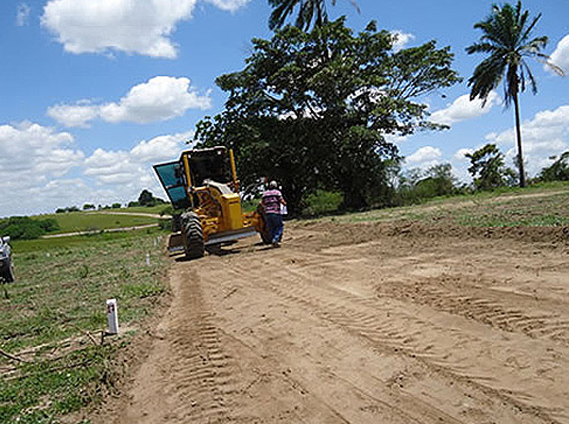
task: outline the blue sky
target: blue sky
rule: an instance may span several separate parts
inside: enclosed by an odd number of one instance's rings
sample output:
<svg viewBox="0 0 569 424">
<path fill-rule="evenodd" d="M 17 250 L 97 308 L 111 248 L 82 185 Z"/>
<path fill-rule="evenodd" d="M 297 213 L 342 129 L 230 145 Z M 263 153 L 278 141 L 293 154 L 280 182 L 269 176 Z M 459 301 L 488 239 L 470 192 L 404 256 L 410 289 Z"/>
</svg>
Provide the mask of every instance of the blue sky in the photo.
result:
<svg viewBox="0 0 569 424">
<path fill-rule="evenodd" d="M 241 69 L 251 50 L 252 37 L 270 38 L 267 22 L 270 10 L 265 0 L 2 0 L 0 10 L 0 216 L 53 212 L 56 208 L 87 203 L 106 204 L 135 200 L 144 187 L 163 197 L 150 164 L 176 158 L 202 117 L 220 112 L 226 97 L 214 84 L 217 75 Z M 407 158 L 406 168 L 451 162 L 456 176 L 468 182 L 464 153 L 490 142 L 497 142 L 511 166 L 514 151 L 513 110 L 503 110 L 500 88 L 484 107 L 468 100 L 466 82 L 422 99 L 429 107 L 434 119 L 452 126 L 449 131 L 425 133 L 394 140 Z M 338 0 L 336 7 L 328 6 L 331 19 L 347 14 L 347 25 L 359 31 L 371 20 L 377 20 L 378 26 L 399 34 L 400 45 L 414 46 L 435 38 L 440 46 L 449 45 L 456 56 L 454 67 L 466 81 L 482 57 L 465 55 L 464 48 L 480 37 L 472 25 L 489 14 L 492 1 L 439 0 L 357 1 L 362 13 L 358 14 L 348 0 Z M 569 80 L 554 75 L 537 62 L 532 64 L 540 91 L 535 97 L 528 91 L 521 96 L 524 144 L 528 171 L 532 176 L 551 162 L 551 157 L 569 149 Z M 544 14 L 534 35 L 549 35 L 550 42 L 545 52 L 569 73 L 569 3 L 565 0 L 526 0 L 523 5 L 533 14 Z"/>
</svg>

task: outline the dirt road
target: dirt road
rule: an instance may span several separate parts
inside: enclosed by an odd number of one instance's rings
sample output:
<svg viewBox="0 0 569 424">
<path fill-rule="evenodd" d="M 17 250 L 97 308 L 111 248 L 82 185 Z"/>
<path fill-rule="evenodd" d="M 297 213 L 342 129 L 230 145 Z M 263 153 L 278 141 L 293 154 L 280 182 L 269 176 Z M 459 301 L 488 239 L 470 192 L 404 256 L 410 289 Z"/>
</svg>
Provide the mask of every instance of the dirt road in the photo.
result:
<svg viewBox="0 0 569 424">
<path fill-rule="evenodd" d="M 129 392 L 114 409 L 110 422 L 131 424 L 198 423 L 569 423 L 569 251 L 566 234 L 560 229 L 486 230 L 395 224 L 351 225 L 311 224 L 288 228 L 287 239 L 281 249 L 267 249 L 248 239 L 223 256 L 209 256 L 195 262 L 175 261 L 170 274 L 174 300 L 159 326 L 150 353 L 131 381 Z"/>
</svg>

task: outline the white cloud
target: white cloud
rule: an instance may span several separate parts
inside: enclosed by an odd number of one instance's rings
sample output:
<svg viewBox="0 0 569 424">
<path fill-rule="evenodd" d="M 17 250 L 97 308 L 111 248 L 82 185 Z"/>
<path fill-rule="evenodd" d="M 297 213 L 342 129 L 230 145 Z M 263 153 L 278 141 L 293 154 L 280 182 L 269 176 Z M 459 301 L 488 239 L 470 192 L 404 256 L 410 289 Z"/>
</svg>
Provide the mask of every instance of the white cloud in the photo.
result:
<svg viewBox="0 0 569 424">
<path fill-rule="evenodd" d="M 406 167 L 410 167 L 427 168 L 434 165 L 441 163 L 442 155 L 441 150 L 432 146 L 423 146 L 413 153 L 405 158 L 405 163 Z"/>
<path fill-rule="evenodd" d="M 453 174 L 457 177 L 458 181 L 464 183 L 468 183 L 472 182 L 472 178 L 468 170 L 469 165 L 470 167 L 470 160 L 464 155 L 468 154 L 472 154 L 476 149 L 468 148 L 462 148 L 455 152 L 450 161 L 453 170 Z M 476 148 L 482 147 L 481 145 Z"/>
<path fill-rule="evenodd" d="M 88 101 L 81 101 L 74 105 L 64 105 L 62 104 L 49 107 L 47 111 L 47 115 L 67 127 L 89 127 L 88 122 L 96 119 L 99 115 L 99 107 L 90 105 Z"/>
<path fill-rule="evenodd" d="M 66 51 L 74 54 L 89 53 L 107 53 L 119 51 L 129 54 L 137 54 L 160 58 L 175 58 L 178 54 L 177 47 L 171 38 L 178 24 L 191 18 L 194 9 L 198 0 L 49 0 L 45 7 L 41 20 L 43 26 L 53 33 Z M 248 3 L 249 0 L 207 0 L 222 10 L 234 11 Z"/>
<path fill-rule="evenodd" d="M 196 0 L 50 0 L 45 7 L 41 23 L 56 35 L 66 51 L 77 54 L 84 53 L 102 53 L 114 50 L 145 55 L 153 57 L 176 58 L 177 50 L 170 37 L 177 24 L 181 21 L 190 19 Z"/>
<path fill-rule="evenodd" d="M 97 149 L 89 156 L 74 147 L 75 141 L 72 135 L 66 132 L 58 132 L 51 128 L 28 122 L 24 122 L 17 125 L 0 125 L 0 178 L 4 195 L 0 197 L 0 217 L 5 216 L 51 212 L 60 207 L 75 205 L 81 207 L 84 203 L 109 204 L 116 202 L 126 203 L 137 198 L 142 189 L 148 189 L 161 198 L 165 196 L 152 170 L 152 164 L 178 158 L 181 151 L 188 147 L 185 142 L 193 136 L 193 131 L 170 135 L 164 135 L 138 142 L 131 150 L 111 151 Z"/>
<path fill-rule="evenodd" d="M 104 187 L 112 188 L 116 196 L 124 202 L 135 199 L 143 188 L 149 189 L 158 196 L 164 196 L 152 169 L 152 165 L 164 161 L 177 159 L 183 149 L 188 147 L 185 143 L 193 136 L 193 131 L 183 133 L 159 136 L 147 141 L 142 141 L 130 150 L 108 151 L 99 148 L 89 157 L 85 160 L 84 175 L 92 177 L 99 188 Z"/>
<path fill-rule="evenodd" d="M 466 158 L 466 154 L 470 154 L 474 153 L 475 149 L 465 148 L 460 148 L 453 156 L 453 160 L 458 161 L 462 161 L 469 160 Z"/>
<path fill-rule="evenodd" d="M 64 132 L 57 132 L 53 129 L 29 122 L 24 122 L 16 125 L 0 125 L 0 178 L 3 194 L 0 198 L 0 216 L 28 213 L 50 204 L 48 197 L 54 202 L 58 201 L 54 194 L 45 190 L 45 186 L 48 182 L 60 178 L 81 165 L 84 159 L 84 154 L 79 150 L 73 148 L 74 140 L 71 134 Z"/>
<path fill-rule="evenodd" d="M 412 34 L 404 32 L 400 30 L 391 31 L 393 42 L 393 48 L 396 52 L 406 47 L 408 43 L 414 40 L 415 36 Z"/>
<path fill-rule="evenodd" d="M 16 25 L 19 26 L 23 26 L 27 25 L 29 17 L 31 11 L 30 7 L 26 4 L 24 3 L 20 3 L 22 4 L 18 5 L 16 17 Z"/>
<path fill-rule="evenodd" d="M 386 142 L 391 143 L 397 146 L 401 146 L 405 144 L 408 140 L 410 136 L 403 136 L 395 134 L 386 134 L 384 137 Z"/>
<path fill-rule="evenodd" d="M 34 178 L 41 176 L 65 174 L 71 167 L 76 166 L 83 157 L 81 152 L 69 148 L 74 142 L 73 136 L 67 132 L 57 133 L 52 129 L 29 122 L 25 122 L 15 126 L 5 125 L 0 125 L 0 150 L 2 154 L 0 158 L 0 175 L 5 178 L 0 178 L 3 181 L 22 178 L 21 175 L 12 174 L 12 172 L 24 171 L 30 174 L 27 178 Z"/>
<path fill-rule="evenodd" d="M 207 1 L 222 10 L 233 12 L 243 7 L 248 4 L 250 0 L 207 0 Z"/>
<path fill-rule="evenodd" d="M 499 104 L 500 99 L 496 92 L 492 91 L 489 95 L 485 104 L 478 98 L 472 101 L 470 101 L 468 93 L 459 97 L 450 105 L 446 108 L 432 113 L 431 120 L 437 123 L 447 125 L 451 125 L 459 122 L 476 118 L 490 112 L 492 108 L 495 104 Z"/>
<path fill-rule="evenodd" d="M 194 131 L 172 135 L 159 136 L 147 141 L 142 141 L 130 151 L 132 157 L 141 162 L 157 162 L 177 158 L 185 142 L 193 138 Z"/>
<path fill-rule="evenodd" d="M 566 74 L 569 74 L 569 35 L 566 35 L 558 44 L 556 48 L 550 57 L 552 62 L 556 65 L 562 68 Z M 550 68 L 546 66 L 546 69 L 550 70 Z"/>
<path fill-rule="evenodd" d="M 125 97 L 121 99 L 119 103 L 112 103 L 101 107 L 101 117 L 105 120 L 111 122 L 129 121 L 139 123 L 146 123 L 156 121 L 162 121 L 183 115 L 189 109 L 207 109 L 211 107 L 211 100 L 209 96 L 200 96 L 195 90 L 190 88 L 190 81 L 187 77 L 177 78 L 165 76 L 157 76 L 145 83 L 133 87 Z"/>
<path fill-rule="evenodd" d="M 199 109 L 203 110 L 211 108 L 211 99 L 208 93 L 201 95 L 191 86 L 191 81 L 184 77 L 178 78 L 166 76 L 157 76 L 144 83 L 134 86 L 119 102 L 99 105 L 93 105 L 89 100 L 84 100 L 72 105 L 61 104 L 53 106 L 48 109 L 47 114 L 60 123 L 69 127 L 87 127 L 90 121 L 99 118 L 107 122 L 115 123 L 122 122 L 132 122 L 141 124 L 172 119 L 183 115 L 189 109 Z"/>
<path fill-rule="evenodd" d="M 569 150 L 569 143 L 568 139 L 569 131 L 569 105 L 563 105 L 552 111 L 548 110 L 539 112 L 535 115 L 533 119 L 522 124 L 522 147 L 524 155 L 524 159 L 527 163 L 527 171 L 532 175 L 538 173 L 543 167 L 551 164 L 550 156 L 558 156 L 565 151 Z M 517 153 L 516 145 L 515 132 L 513 128 L 498 134 L 494 133 L 489 134 L 485 137 L 489 142 L 496 143 L 506 154 L 508 166 L 512 166 L 512 160 Z"/>
</svg>

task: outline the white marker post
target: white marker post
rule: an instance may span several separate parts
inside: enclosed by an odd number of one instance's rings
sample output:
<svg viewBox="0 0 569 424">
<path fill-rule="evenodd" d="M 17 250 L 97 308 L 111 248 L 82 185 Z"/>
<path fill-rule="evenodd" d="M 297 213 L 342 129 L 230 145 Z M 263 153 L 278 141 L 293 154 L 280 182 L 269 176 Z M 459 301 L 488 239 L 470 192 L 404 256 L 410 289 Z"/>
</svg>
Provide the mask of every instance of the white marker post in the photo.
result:
<svg viewBox="0 0 569 424">
<path fill-rule="evenodd" d="M 119 334 L 118 312 L 117 307 L 117 303 L 116 299 L 110 299 L 106 301 L 107 309 L 108 334 Z"/>
<path fill-rule="evenodd" d="M 146 266 L 150 266 L 150 252 L 147 252 L 146 255 Z"/>
</svg>

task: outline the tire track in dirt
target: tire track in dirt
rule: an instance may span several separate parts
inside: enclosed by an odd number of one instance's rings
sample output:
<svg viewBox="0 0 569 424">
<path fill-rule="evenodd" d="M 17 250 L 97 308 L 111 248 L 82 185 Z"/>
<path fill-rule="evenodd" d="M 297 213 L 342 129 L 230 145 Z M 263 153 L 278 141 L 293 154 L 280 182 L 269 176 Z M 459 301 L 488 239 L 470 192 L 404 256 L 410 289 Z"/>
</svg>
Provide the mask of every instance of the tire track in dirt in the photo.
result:
<svg viewBox="0 0 569 424">
<path fill-rule="evenodd" d="M 219 330 L 215 324 L 216 318 L 204 305 L 198 275 L 190 269 L 185 269 L 180 272 L 171 272 L 172 287 L 175 297 L 170 309 L 157 331 L 157 340 L 149 357 L 136 376 L 135 384 L 131 392 L 131 400 L 117 418 L 116 423 L 136 423 L 144 424 L 200 422 L 217 423 L 230 421 L 231 398 L 237 387 L 237 382 L 233 374 L 235 366 L 233 358 L 224 351 Z"/>
<path fill-rule="evenodd" d="M 282 280 L 284 284 L 270 286 L 283 297 L 291 299 L 306 306 L 305 310 L 322 311 L 323 317 L 379 343 L 387 344 L 407 352 L 419 352 L 418 358 L 425 347 L 440 345 L 439 340 L 453 340 L 450 345 L 461 346 L 460 350 L 475 352 L 472 356 L 484 357 L 489 355 L 479 345 L 480 341 L 477 328 L 473 335 L 466 334 L 465 339 L 463 328 L 460 335 L 445 328 L 434 327 L 429 323 L 415 319 L 404 313 L 388 321 L 398 323 L 394 326 L 378 322 L 376 311 L 382 309 L 386 304 L 372 300 L 350 299 L 357 304 L 354 308 L 358 312 L 349 312 L 346 300 L 351 295 L 343 291 L 336 297 L 328 302 L 326 291 L 330 291 L 330 284 L 321 284 L 317 286 L 315 294 L 315 285 L 321 281 L 308 273 L 303 269 L 293 278 L 294 273 L 288 268 L 280 274 L 276 273 L 273 278 Z M 446 370 L 450 370 L 455 376 L 466 378 L 490 391 L 491 395 L 506 398 L 517 407 L 529 411 L 534 410 L 536 415 L 545 416 L 550 413 L 554 416 L 561 412 L 555 407 L 562 402 L 565 392 L 560 388 L 556 394 L 550 392 L 546 395 L 532 401 L 538 405 L 528 407 L 525 400 L 535 398 L 516 389 L 528 380 L 532 380 L 534 376 L 524 371 L 525 366 L 520 364 L 519 368 L 503 376 L 511 380 L 509 390 L 497 389 L 488 383 L 496 380 L 496 371 L 503 370 L 508 362 L 523 364 L 525 360 L 525 352 L 515 348 L 520 343 L 526 345 L 530 342 L 522 338 L 510 343 L 499 343 L 493 340 L 487 340 L 496 345 L 496 351 L 508 352 L 507 357 L 503 357 L 486 364 L 486 374 L 470 376 L 464 373 L 464 367 L 459 365 L 464 361 L 459 352 L 437 352 L 431 348 L 428 355 L 428 363 L 441 366 Z M 542 362 L 547 362 L 549 357 L 547 350 L 536 344 L 532 351 L 539 350 Z M 542 393 L 547 387 L 538 387 L 529 388 L 532 393 Z M 362 311 L 364 304 L 371 309 L 368 315 Z M 262 271 L 252 278 L 258 280 L 262 278 Z M 421 340 L 423 334 L 429 334 L 430 340 Z M 290 284 L 298 281 L 302 283 L 294 288 Z M 562 420 L 568 418 L 561 413 Z M 402 326 L 401 321 L 409 323 Z M 341 299 L 338 304 L 335 299 Z"/>
<path fill-rule="evenodd" d="M 410 281 L 393 281 L 385 282 L 376 290 L 380 296 L 387 296 L 421 305 L 426 305 L 438 310 L 458 315 L 513 333 L 521 332 L 532 338 L 545 338 L 569 344 L 569 322 L 566 311 L 560 309 L 553 313 L 536 308 L 536 299 L 532 296 L 478 287 L 465 282 L 463 277 L 454 275 L 445 275 L 438 278 L 427 278 Z M 514 302 L 517 307 L 512 309 L 509 305 Z M 490 281 L 487 285 L 492 286 Z"/>
<path fill-rule="evenodd" d="M 567 252 L 563 249 L 544 249 L 544 235 L 535 243 L 505 240 L 464 239 L 430 231 L 426 236 L 412 231 L 402 235 L 378 225 L 364 228 L 335 226 L 324 231 L 319 226 L 290 229 L 283 249 L 267 249 L 242 240 L 223 256 L 209 256 L 197 261 L 173 263 L 172 273 L 173 302 L 162 322 L 153 349 L 135 379 L 128 405 L 118 414 L 115 423 L 322 423 L 395 424 L 418 423 L 569 424 L 569 347 L 567 341 L 569 285 L 564 275 Z M 518 257 L 526 258 L 520 267 Z"/>
<path fill-rule="evenodd" d="M 417 322 L 409 325 L 404 329 L 399 323 L 403 317 L 393 317 L 385 322 L 377 316 L 378 305 L 368 299 L 352 299 L 346 302 L 350 295 L 342 291 L 338 297 L 330 295 L 330 291 L 340 292 L 325 285 L 318 286 L 316 290 L 305 278 L 287 278 L 292 270 L 273 273 L 271 280 L 279 280 L 283 283 L 259 287 L 276 292 L 279 299 L 286 299 L 301 305 L 306 313 L 315 314 L 347 331 L 371 343 L 374 349 L 379 349 L 385 355 L 405 355 L 407 360 L 412 357 L 412 362 L 420 361 L 428 367 L 415 366 L 422 370 L 423 385 L 428 380 L 427 386 L 436 387 L 448 386 L 450 376 L 450 384 L 459 386 L 462 382 L 465 391 L 471 393 L 470 397 L 485 405 L 496 403 L 496 410 L 486 416 L 487 420 L 504 413 L 499 406 L 500 402 L 506 402 L 511 409 L 523 412 L 526 416 L 500 420 L 499 422 L 556 422 L 547 413 L 555 415 L 558 411 L 554 408 L 536 407 L 525 405 L 524 393 L 516 395 L 513 390 L 508 393 L 494 389 L 486 383 L 495 379 L 490 374 L 478 376 L 468 375 L 466 366 L 459 366 L 461 358 L 454 359 L 444 352 L 437 352 L 434 346 L 439 342 L 431 337 L 426 348 L 422 351 L 425 344 L 417 343 L 423 333 L 444 332 L 445 329 L 433 327 L 425 328 L 418 328 Z M 238 264 L 234 276 L 248 274 L 255 281 L 261 281 L 266 274 L 262 269 L 258 271 L 241 269 Z M 433 409 L 436 404 L 447 404 L 448 390 L 441 389 L 446 396 L 431 404 Z M 459 337 L 453 344 L 463 344 L 462 349 L 469 351 L 471 347 Z M 433 372 L 443 375 L 437 380 L 432 376 Z M 302 285 L 292 287 L 295 281 L 302 281 Z M 366 314 L 366 307 L 373 309 Z M 445 333 L 444 338 L 450 337 Z M 356 305 L 350 305 L 353 301 Z"/>
<path fill-rule="evenodd" d="M 268 374 L 273 373 L 280 368 L 285 376 L 292 379 L 292 373 L 299 387 L 303 387 L 303 394 L 311 398 L 311 410 L 316 404 L 325 409 L 325 413 L 320 412 L 319 417 L 329 415 L 326 420 L 312 418 L 306 422 L 350 422 L 370 422 L 409 423 L 463 423 L 452 417 L 443 410 L 399 390 L 399 384 L 394 391 L 395 383 L 373 377 L 346 373 L 341 364 L 332 365 L 330 357 L 325 368 L 319 366 L 319 354 L 310 355 L 311 349 L 321 350 L 308 345 L 307 340 L 315 326 L 318 328 L 319 340 L 316 344 L 323 342 L 328 349 L 328 340 L 346 339 L 345 333 L 336 329 L 331 332 L 327 322 L 323 327 L 320 320 L 313 322 L 303 317 L 303 329 L 296 329 L 306 334 L 297 336 L 304 341 L 299 345 L 287 342 L 286 349 L 277 341 L 274 347 L 270 346 L 272 341 L 280 339 L 279 334 L 288 333 L 286 320 L 262 317 L 270 322 L 270 328 L 263 326 L 263 338 L 259 339 L 249 334 L 250 327 L 230 326 L 227 331 L 240 343 L 248 347 L 248 355 L 255 355 L 268 369 Z M 234 269 L 225 278 L 239 285 L 241 292 L 247 287 L 246 291 L 252 290 L 259 293 L 259 287 L 246 281 L 258 281 L 255 273 L 233 265 Z M 286 312 L 292 310 L 284 295 L 269 289 L 267 294 L 262 295 L 263 305 L 272 304 L 274 309 L 276 304 Z M 211 278 L 209 285 L 214 285 L 220 278 L 215 269 L 205 269 L 205 273 Z M 347 410 L 356 409 L 342 415 L 337 411 L 342 409 L 336 393 L 342 393 Z M 313 317 L 314 313 L 301 309 L 299 315 Z M 248 302 L 253 310 L 257 309 L 257 305 L 250 298 Z M 338 403 L 333 408 L 326 399 L 333 399 Z M 347 348 L 333 349 L 343 353 Z M 243 280 L 243 276 L 252 277 L 252 280 Z M 304 368 L 298 364 L 309 361 Z M 258 305 L 258 310 L 265 310 L 264 306 Z M 298 310 L 297 302 L 293 302 L 293 306 Z M 341 357 L 334 360 L 342 362 Z M 368 352 L 373 358 L 375 353 Z M 296 368 L 296 373 L 290 370 Z"/>
</svg>

